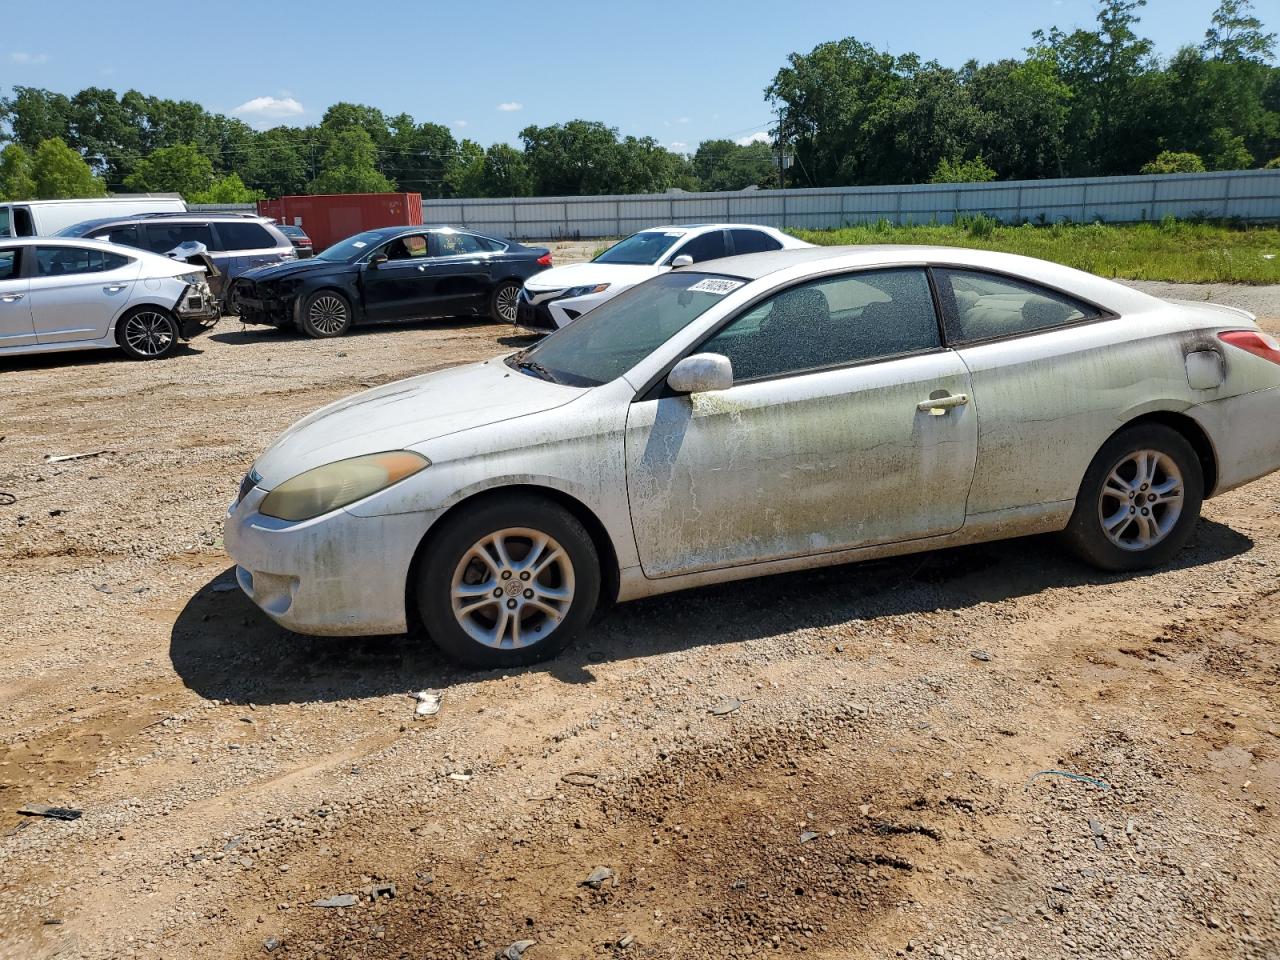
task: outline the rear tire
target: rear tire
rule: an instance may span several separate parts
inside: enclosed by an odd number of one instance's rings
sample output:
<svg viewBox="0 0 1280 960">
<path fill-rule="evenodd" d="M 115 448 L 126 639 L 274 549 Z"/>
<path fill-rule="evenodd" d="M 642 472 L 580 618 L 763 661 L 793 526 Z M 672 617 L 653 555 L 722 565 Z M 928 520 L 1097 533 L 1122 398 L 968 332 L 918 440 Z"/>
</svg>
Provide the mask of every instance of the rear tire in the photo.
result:
<svg viewBox="0 0 1280 960">
<path fill-rule="evenodd" d="M 598 604 L 601 576 L 597 550 L 587 530 L 568 510 L 548 499 L 528 494 L 486 501 L 452 515 L 433 536 L 414 585 L 422 622 L 429 636 L 448 657 L 469 666 L 490 669 L 523 666 L 556 656 L 586 627 Z"/>
<path fill-rule="evenodd" d="M 1062 537 L 1070 550 L 1083 560 L 1105 571 L 1133 571 L 1167 564 L 1185 546 L 1199 517 L 1204 491 L 1203 467 L 1192 445 L 1172 427 L 1151 423 L 1124 429 L 1105 443 L 1088 468 L 1079 492 L 1074 512 Z"/>
<path fill-rule="evenodd" d="M 149 305 L 131 310 L 117 323 L 116 339 L 125 354 L 135 360 L 157 360 L 168 356 L 175 351 L 180 340 L 179 326 L 173 315 L 166 309 Z"/>
<path fill-rule="evenodd" d="M 321 290 L 313 293 L 304 300 L 298 322 L 300 329 L 309 336 L 319 339 L 333 338 L 343 335 L 350 329 L 353 319 L 351 302 L 342 294 L 334 290 Z"/>
<path fill-rule="evenodd" d="M 518 313 L 518 298 L 523 285 L 517 281 L 503 281 L 493 291 L 490 298 L 490 315 L 494 322 L 515 324 Z"/>
</svg>

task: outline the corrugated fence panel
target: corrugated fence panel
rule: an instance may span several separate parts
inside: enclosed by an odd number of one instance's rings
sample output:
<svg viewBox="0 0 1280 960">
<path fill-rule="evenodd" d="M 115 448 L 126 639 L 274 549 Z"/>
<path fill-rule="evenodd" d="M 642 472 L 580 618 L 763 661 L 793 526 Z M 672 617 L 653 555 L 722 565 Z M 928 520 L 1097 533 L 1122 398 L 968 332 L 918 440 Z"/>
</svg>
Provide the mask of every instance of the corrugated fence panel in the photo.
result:
<svg viewBox="0 0 1280 960">
<path fill-rule="evenodd" d="M 753 222 L 785 229 L 830 228 L 885 219 L 898 223 L 951 223 L 959 215 L 987 214 L 1008 223 L 1070 221 L 1134 222 L 1172 216 L 1238 217 L 1255 221 L 1280 221 L 1280 169 L 1173 175 L 1000 182 L 979 184 L 890 186 L 587 197 L 424 200 L 423 217 L 425 223 L 450 223 L 517 239 L 589 238 L 623 236 L 657 224 L 705 222 Z M 192 209 L 253 210 L 253 204 L 193 205 Z"/>
</svg>

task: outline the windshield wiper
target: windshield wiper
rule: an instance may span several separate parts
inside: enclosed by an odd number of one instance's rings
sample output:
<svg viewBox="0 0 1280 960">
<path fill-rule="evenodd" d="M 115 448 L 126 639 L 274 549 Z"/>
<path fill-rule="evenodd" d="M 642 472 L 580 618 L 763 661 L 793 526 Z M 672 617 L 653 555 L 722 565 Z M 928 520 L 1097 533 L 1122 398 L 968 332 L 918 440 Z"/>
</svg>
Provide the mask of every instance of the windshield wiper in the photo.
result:
<svg viewBox="0 0 1280 960">
<path fill-rule="evenodd" d="M 522 359 L 517 359 L 515 363 L 516 368 L 522 370 L 528 370 L 540 378 L 553 383 L 559 382 L 555 376 L 546 367 L 534 360 Z"/>
</svg>

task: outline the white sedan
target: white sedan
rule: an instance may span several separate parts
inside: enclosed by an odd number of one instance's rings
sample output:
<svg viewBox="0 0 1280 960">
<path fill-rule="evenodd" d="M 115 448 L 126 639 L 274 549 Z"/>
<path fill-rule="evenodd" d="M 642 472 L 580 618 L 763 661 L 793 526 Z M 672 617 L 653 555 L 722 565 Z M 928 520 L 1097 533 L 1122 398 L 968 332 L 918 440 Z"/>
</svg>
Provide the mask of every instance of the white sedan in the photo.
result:
<svg viewBox="0 0 1280 960">
<path fill-rule="evenodd" d="M 182 339 L 191 337 L 219 317 L 218 303 L 208 287 L 204 268 L 134 248 L 100 241 L 54 237 L 33 237 L 0 240 L 0 356 L 93 348 L 119 348 L 135 359 L 159 359 L 171 353 Z"/>
<path fill-rule="evenodd" d="M 225 540 L 243 590 L 281 625 L 308 634 L 398 633 L 419 620 L 444 651 L 467 664 L 512 667 L 552 655 L 585 628 L 599 601 L 629 599 L 746 577 L 1051 531 L 1084 559 L 1106 570 L 1134 570 L 1170 561 L 1191 535 L 1203 501 L 1280 468 L 1280 346 L 1243 311 L 1209 304 L 1170 303 L 1077 270 L 1013 255 L 933 247 L 866 246 L 778 251 L 677 269 L 640 285 L 522 352 L 392 383 L 327 406 L 291 427 L 252 467 L 227 518 Z"/>
<path fill-rule="evenodd" d="M 806 248 L 812 245 L 770 227 L 748 224 L 698 224 L 649 228 L 616 243 L 590 261 L 552 268 L 527 279 L 517 303 L 516 324 L 532 332 L 546 333 L 565 326 L 599 304 L 644 281 L 678 267 L 726 257 L 784 249 Z"/>
</svg>

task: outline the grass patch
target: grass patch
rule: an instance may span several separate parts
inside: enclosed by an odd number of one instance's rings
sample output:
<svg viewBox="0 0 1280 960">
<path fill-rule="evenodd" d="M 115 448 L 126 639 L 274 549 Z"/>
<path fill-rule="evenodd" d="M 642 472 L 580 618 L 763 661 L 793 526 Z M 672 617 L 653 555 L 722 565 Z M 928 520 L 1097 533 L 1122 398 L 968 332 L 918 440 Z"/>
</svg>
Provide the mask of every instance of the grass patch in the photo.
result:
<svg viewBox="0 0 1280 960">
<path fill-rule="evenodd" d="M 790 231 L 800 238 L 821 245 L 870 244 L 918 244 L 955 246 L 1021 254 L 1060 263 L 1106 277 L 1177 282 L 1268 284 L 1280 283 L 1280 228 L 1223 225 L 1171 220 L 1131 225 L 1071 224 L 1007 226 L 980 214 L 955 225 L 894 226 L 886 221 L 825 231 Z"/>
</svg>

